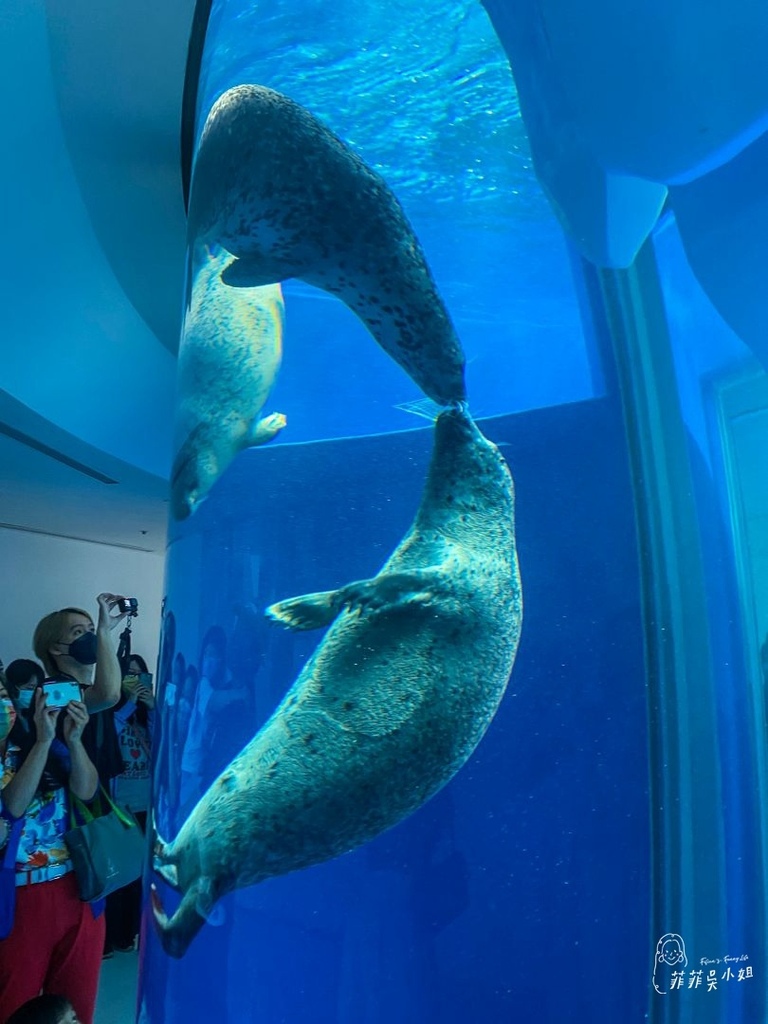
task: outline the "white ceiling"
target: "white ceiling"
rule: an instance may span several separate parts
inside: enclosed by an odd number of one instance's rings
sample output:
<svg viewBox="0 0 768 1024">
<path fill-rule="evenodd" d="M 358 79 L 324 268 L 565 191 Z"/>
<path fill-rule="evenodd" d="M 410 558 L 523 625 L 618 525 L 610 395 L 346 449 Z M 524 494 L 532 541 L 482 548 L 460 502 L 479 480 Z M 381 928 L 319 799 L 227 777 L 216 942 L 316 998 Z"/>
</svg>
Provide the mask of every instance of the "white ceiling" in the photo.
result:
<svg viewBox="0 0 768 1024">
<path fill-rule="evenodd" d="M 0 392 L 0 528 L 15 528 L 151 551 L 164 550 L 167 513 L 167 480 L 139 469 L 75 438 Z"/>
<path fill-rule="evenodd" d="M 46 0 L 47 27 L 54 86 L 68 153 L 96 236 L 127 296 L 159 340 L 175 353 L 178 343 L 186 227 L 180 173 L 181 105 L 194 0 L 133 0 L 129 3 L 96 3 L 91 0 Z"/>
<path fill-rule="evenodd" d="M 0 177 L 11 229 L 0 262 L 0 298 L 6 323 L 0 352 L 0 480 L 0 525 L 152 550 L 164 548 L 173 372 L 182 300 L 185 228 L 180 161 L 181 104 L 194 0 L 134 0 L 129 4 L 95 4 L 90 0 L 29 0 L 4 6 L 0 16 L 0 88 L 15 100 L 6 107 L 8 153 Z M 97 365 L 101 387 L 86 381 L 87 371 Z"/>
</svg>

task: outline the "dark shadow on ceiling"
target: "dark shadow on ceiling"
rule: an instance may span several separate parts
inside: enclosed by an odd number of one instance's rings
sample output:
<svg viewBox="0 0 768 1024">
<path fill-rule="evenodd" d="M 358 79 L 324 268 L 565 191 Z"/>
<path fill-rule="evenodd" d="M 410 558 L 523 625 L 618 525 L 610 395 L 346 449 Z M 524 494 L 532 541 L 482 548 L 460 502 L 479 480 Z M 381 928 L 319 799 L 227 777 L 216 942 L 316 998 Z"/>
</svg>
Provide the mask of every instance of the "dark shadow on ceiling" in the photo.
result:
<svg viewBox="0 0 768 1024">
<path fill-rule="evenodd" d="M 212 5 L 212 0 L 197 0 L 189 42 L 182 106 L 181 123 L 181 170 L 184 205 L 187 212 L 189 207 L 189 197 L 196 130 L 196 113 L 201 65 Z"/>
</svg>

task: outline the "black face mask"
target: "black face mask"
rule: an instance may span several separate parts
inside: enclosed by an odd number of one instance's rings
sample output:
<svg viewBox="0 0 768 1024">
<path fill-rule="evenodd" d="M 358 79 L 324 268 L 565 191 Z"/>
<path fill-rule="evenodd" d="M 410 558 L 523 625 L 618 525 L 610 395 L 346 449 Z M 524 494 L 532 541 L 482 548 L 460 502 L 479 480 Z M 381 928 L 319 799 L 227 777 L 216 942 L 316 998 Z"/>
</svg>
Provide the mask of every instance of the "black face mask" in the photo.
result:
<svg viewBox="0 0 768 1024">
<path fill-rule="evenodd" d="M 91 665 L 96 663 L 97 659 L 97 637 L 95 632 L 88 631 L 84 633 L 74 641 L 68 645 L 69 649 L 69 656 L 82 665 Z"/>
</svg>

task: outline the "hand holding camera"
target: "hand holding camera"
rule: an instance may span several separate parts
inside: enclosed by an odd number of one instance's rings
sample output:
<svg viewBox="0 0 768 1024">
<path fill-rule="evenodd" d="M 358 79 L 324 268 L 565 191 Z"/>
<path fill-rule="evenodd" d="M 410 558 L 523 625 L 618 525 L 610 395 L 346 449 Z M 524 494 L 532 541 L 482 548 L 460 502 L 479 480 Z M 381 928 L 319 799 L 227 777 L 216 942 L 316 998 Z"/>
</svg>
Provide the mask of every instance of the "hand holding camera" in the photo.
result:
<svg viewBox="0 0 768 1024">
<path fill-rule="evenodd" d="M 138 615 L 138 600 L 135 598 L 120 598 L 118 602 L 119 611 L 126 614 L 130 617 L 134 617 Z"/>
<path fill-rule="evenodd" d="M 138 615 L 138 602 L 136 598 L 128 598 L 110 593 L 102 593 L 97 598 L 99 609 L 99 626 L 106 626 L 111 630 L 126 617 L 134 617 Z"/>
</svg>

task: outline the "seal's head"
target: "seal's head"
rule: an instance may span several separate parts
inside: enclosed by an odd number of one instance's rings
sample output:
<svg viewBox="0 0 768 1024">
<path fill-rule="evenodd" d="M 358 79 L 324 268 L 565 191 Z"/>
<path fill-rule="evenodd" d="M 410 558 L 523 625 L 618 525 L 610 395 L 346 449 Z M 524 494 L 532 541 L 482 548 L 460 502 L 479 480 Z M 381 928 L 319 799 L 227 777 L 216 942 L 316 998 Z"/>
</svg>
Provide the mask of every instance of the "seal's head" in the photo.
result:
<svg viewBox="0 0 768 1024">
<path fill-rule="evenodd" d="M 451 512 L 458 519 L 464 511 L 468 516 L 483 513 L 500 515 L 509 512 L 513 499 L 513 483 L 507 464 L 496 446 L 481 433 L 469 413 L 466 404 L 462 403 L 443 411 L 436 420 L 434 448 L 426 490 L 432 504 Z"/>
<path fill-rule="evenodd" d="M 172 514 L 178 522 L 190 516 L 207 495 L 219 475 L 219 462 L 213 446 L 207 442 L 206 436 L 208 431 L 199 428 L 191 432 L 179 451 L 173 465 L 171 483 L 171 500 Z"/>
</svg>

